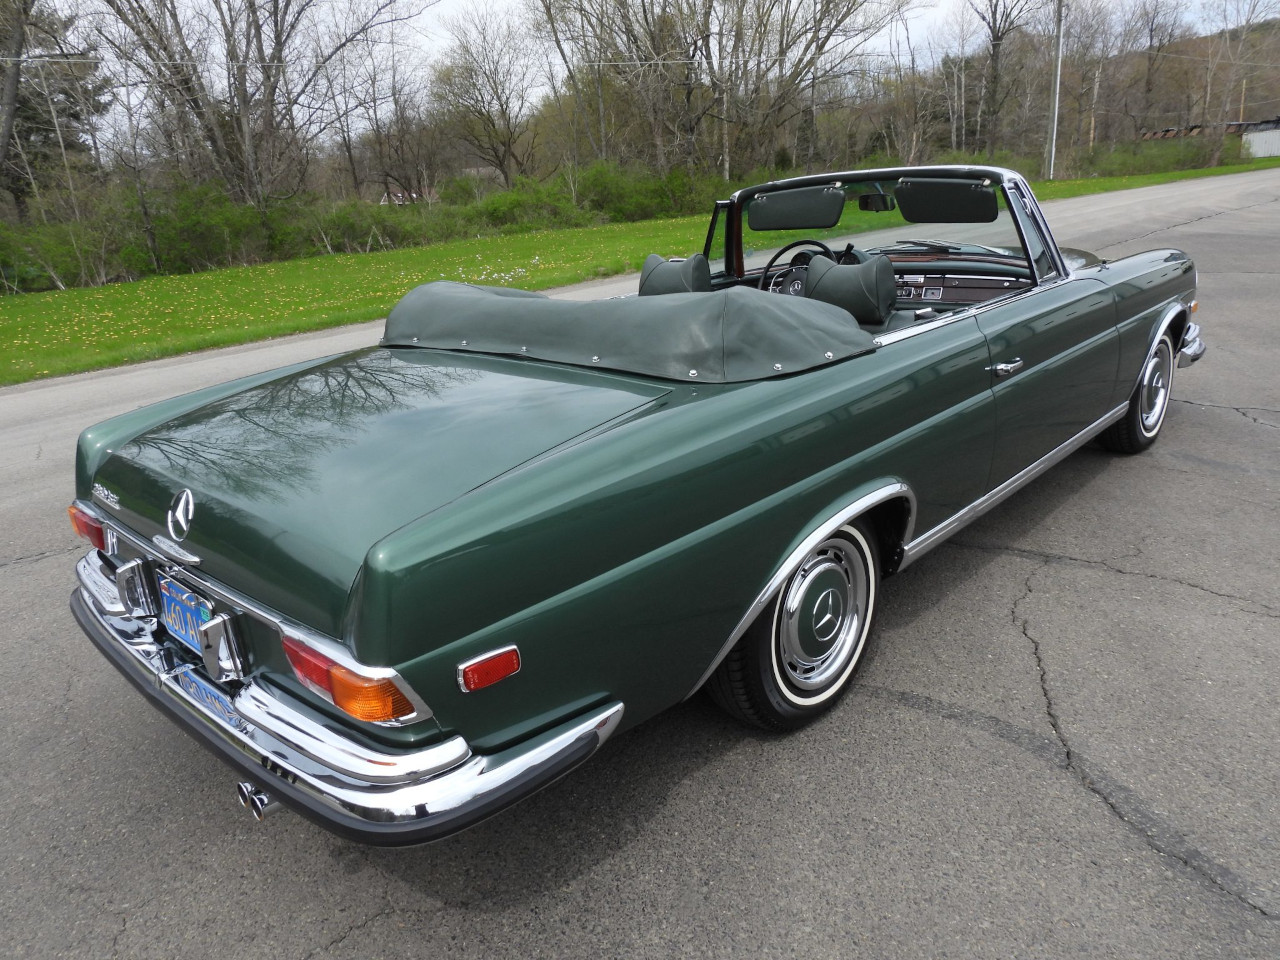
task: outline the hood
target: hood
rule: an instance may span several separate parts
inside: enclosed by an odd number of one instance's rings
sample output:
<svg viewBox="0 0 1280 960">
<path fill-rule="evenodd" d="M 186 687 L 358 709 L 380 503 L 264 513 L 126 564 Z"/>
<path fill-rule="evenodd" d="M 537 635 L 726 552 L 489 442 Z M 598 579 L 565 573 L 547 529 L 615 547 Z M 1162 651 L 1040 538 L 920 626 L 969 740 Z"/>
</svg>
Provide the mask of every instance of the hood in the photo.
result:
<svg viewBox="0 0 1280 960">
<path fill-rule="evenodd" d="M 201 571 L 324 633 L 338 637 L 349 592 L 366 553 L 379 539 L 513 469 L 630 413 L 669 392 L 662 386 L 599 372 L 559 368 L 531 362 L 418 350 L 373 349 L 310 367 L 226 396 L 141 432 L 106 456 L 93 479 L 120 498 L 113 513 L 143 535 L 166 534 L 166 514 L 177 493 L 190 489 L 195 502 L 190 531 L 181 545 L 201 558 Z"/>
</svg>

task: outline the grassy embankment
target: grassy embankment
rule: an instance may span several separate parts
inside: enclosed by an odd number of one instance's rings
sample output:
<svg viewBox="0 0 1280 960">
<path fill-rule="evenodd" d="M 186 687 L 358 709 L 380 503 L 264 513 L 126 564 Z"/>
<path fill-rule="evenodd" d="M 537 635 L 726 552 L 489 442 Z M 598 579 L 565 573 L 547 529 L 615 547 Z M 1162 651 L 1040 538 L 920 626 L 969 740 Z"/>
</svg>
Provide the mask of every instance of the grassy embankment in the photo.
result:
<svg viewBox="0 0 1280 960">
<path fill-rule="evenodd" d="M 649 252 L 678 257 L 702 248 L 707 220 L 701 216 L 483 238 L 380 253 L 329 256 L 179 276 L 154 277 L 134 283 L 0 298 L 0 386 L 373 319 L 384 315 L 408 289 L 430 280 L 446 279 L 538 290 L 637 270 Z M 1280 159 L 1206 170 L 1035 184 L 1037 197 L 1048 200 L 1278 166 Z"/>
</svg>

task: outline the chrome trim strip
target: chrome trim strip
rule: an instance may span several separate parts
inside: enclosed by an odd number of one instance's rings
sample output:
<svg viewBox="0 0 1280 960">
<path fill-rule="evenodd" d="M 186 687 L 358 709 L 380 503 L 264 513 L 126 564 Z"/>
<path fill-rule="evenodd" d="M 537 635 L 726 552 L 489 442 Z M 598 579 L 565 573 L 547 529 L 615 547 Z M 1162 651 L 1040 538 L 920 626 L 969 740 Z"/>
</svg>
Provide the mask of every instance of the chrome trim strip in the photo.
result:
<svg viewBox="0 0 1280 960">
<path fill-rule="evenodd" d="M 354 741 L 338 728 L 303 715 L 263 686 L 252 681 L 229 699 L 237 717 L 229 718 L 192 695 L 179 682 L 194 666 L 174 663 L 170 654 L 140 634 L 138 621 L 103 614 L 90 590 L 82 586 L 73 597 L 73 613 L 115 666 L 167 707 L 181 722 L 200 732 L 235 766 L 255 770 L 254 778 L 267 792 L 304 807 L 332 827 L 374 842 L 419 842 L 458 830 L 535 790 L 588 757 L 619 728 L 625 709 L 621 702 L 612 702 L 508 749 L 487 756 L 473 753 L 459 735 L 419 750 L 383 751 Z"/>
<path fill-rule="evenodd" d="M 405 754 L 392 754 L 371 749 L 347 738 L 336 723 L 316 721 L 290 707 L 260 684 L 251 682 L 232 698 L 235 710 L 248 724 L 288 744 L 307 757 L 339 774 L 371 783 L 411 783 L 426 779 L 455 766 L 471 757 L 471 751 L 463 737 L 455 736 L 425 749 Z"/>
<path fill-rule="evenodd" d="M 877 348 L 889 345 L 942 327 L 951 323 L 978 316 L 981 311 L 993 306 L 1003 307 L 1044 290 L 1070 281 L 1073 278 L 1069 277 L 1054 277 L 1042 283 L 986 300 L 980 303 L 960 308 L 932 321 L 906 326 L 873 338 Z"/>
<path fill-rule="evenodd" d="M 707 681 L 755 619 L 771 601 L 777 592 L 810 552 L 839 528 L 881 503 L 900 498 L 908 500 L 908 518 L 903 540 L 909 540 L 913 531 L 917 505 L 913 490 L 904 482 L 894 481 L 850 502 L 815 526 L 809 534 L 790 553 L 759 593 L 715 657 L 686 697 L 692 697 Z"/>
<path fill-rule="evenodd" d="M 1127 401 L 1097 420 L 1081 432 L 950 518 L 916 539 L 907 541 L 898 569 L 902 570 L 932 548 L 1002 502 L 1019 489 L 1086 443 L 1107 427 L 1123 417 L 1128 407 Z"/>
<path fill-rule="evenodd" d="M 468 693 L 473 692 L 464 685 L 464 673 L 466 669 L 478 663 L 511 651 L 517 651 L 518 661 L 517 669 L 510 676 L 520 672 L 523 666 L 523 661 L 519 657 L 518 645 L 512 644 L 485 653 L 467 660 L 458 664 L 456 674 L 457 683 L 462 693 Z"/>
</svg>

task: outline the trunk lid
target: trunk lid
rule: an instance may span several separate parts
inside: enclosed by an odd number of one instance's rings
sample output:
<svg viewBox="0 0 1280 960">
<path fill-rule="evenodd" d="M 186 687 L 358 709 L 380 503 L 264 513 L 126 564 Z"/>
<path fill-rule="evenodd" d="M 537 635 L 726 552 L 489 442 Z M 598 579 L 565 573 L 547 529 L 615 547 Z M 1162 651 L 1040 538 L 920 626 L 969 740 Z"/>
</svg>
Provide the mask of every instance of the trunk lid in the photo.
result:
<svg viewBox="0 0 1280 960">
<path fill-rule="evenodd" d="M 233 394 L 146 430 L 110 454 L 93 478 L 119 496 L 118 517 L 143 535 L 166 535 L 166 515 L 177 494 L 188 488 L 195 499 L 190 531 L 181 546 L 201 557 L 200 571 L 319 631 L 338 638 L 351 586 L 369 548 L 388 534 L 526 462 L 620 419 L 670 392 L 664 385 L 587 370 L 465 354 L 380 348 L 346 356 Z"/>
</svg>

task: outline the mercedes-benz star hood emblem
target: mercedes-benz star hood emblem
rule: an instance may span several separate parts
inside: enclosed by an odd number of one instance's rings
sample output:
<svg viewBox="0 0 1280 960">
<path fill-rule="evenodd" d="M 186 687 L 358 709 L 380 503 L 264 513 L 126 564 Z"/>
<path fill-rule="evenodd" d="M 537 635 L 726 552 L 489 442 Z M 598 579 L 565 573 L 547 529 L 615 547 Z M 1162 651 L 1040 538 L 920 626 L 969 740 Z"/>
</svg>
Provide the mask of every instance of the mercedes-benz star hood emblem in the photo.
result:
<svg viewBox="0 0 1280 960">
<path fill-rule="evenodd" d="M 189 533 L 194 513 L 194 498 L 192 492 L 188 489 L 183 489 L 175 497 L 167 513 L 167 528 L 170 535 L 174 540 L 180 542 L 184 540 Z"/>
</svg>

